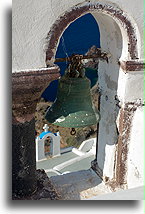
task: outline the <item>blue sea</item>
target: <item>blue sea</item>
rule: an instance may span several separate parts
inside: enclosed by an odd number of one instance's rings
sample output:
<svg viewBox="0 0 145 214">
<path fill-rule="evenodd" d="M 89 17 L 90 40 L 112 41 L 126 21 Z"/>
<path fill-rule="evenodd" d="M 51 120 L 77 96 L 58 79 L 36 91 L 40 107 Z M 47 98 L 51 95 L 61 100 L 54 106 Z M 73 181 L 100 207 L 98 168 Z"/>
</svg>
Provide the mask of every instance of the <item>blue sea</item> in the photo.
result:
<svg viewBox="0 0 145 214">
<path fill-rule="evenodd" d="M 70 56 L 73 54 L 84 54 L 94 45 L 99 48 L 100 46 L 100 34 L 98 25 L 96 21 L 93 16 L 89 13 L 79 18 L 75 21 L 69 25 L 69 26 L 64 32 L 60 40 L 57 50 L 56 54 L 56 58 L 61 58 Z M 50 84 L 43 93 L 42 96 L 46 101 L 54 101 L 56 97 L 58 84 L 58 80 L 56 80 L 50 83 Z M 91 81 L 91 87 L 95 84 L 98 78 L 97 70 L 91 69 L 86 69 L 86 75 Z M 65 70 L 68 65 L 67 62 L 62 62 L 60 63 L 56 63 L 60 68 L 61 77 L 63 75 Z"/>
</svg>

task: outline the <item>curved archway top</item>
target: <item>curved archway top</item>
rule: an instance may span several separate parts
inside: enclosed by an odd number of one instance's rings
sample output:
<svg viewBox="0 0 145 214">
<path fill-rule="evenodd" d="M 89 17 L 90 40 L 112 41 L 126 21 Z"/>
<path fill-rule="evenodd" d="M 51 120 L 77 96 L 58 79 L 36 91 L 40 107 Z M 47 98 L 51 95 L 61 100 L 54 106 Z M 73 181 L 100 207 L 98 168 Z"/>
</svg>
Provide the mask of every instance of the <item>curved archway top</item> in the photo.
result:
<svg viewBox="0 0 145 214">
<path fill-rule="evenodd" d="M 42 140 L 44 140 L 48 137 L 50 137 L 54 139 L 60 137 L 59 135 L 56 135 L 52 133 L 47 133 L 47 134 L 43 136 Z"/>
<path fill-rule="evenodd" d="M 59 39 L 64 31 L 70 23 L 74 21 L 81 16 L 87 13 L 93 12 L 97 11 L 96 12 L 108 15 L 114 19 L 117 23 L 121 25 L 126 33 L 127 37 L 128 45 L 128 50 L 131 60 L 139 59 L 138 58 L 138 50 L 137 45 L 138 47 L 138 41 L 135 27 L 123 10 L 113 4 L 107 3 L 97 2 L 93 3 L 89 1 L 87 2 L 81 3 L 73 7 L 68 11 L 67 11 L 57 20 L 55 22 L 52 26 L 47 36 L 47 41 L 46 60 L 46 64 L 50 65 L 50 62 L 53 62 L 55 55 Z"/>
</svg>

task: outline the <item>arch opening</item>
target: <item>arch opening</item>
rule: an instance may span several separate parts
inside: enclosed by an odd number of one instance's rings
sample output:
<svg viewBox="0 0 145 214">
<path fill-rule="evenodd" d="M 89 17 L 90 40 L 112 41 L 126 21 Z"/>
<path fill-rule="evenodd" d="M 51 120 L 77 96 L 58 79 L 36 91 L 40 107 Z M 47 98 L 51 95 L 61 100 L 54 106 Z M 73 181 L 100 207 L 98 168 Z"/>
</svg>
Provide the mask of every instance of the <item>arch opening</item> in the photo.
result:
<svg viewBox="0 0 145 214">
<path fill-rule="evenodd" d="M 100 48 L 100 34 L 98 25 L 96 19 L 89 13 L 79 18 L 69 25 L 69 27 L 64 31 L 59 43 L 58 48 L 57 46 L 56 58 L 61 58 L 66 56 L 66 55 L 70 56 L 74 53 L 81 54 L 85 55 L 88 51 L 93 51 L 92 47 L 95 47 Z M 77 129 L 77 133 L 75 136 L 71 136 L 69 128 L 57 127 L 49 123 L 49 127 L 53 126 L 53 131 L 56 132 L 55 129 L 59 130 L 61 137 L 62 135 L 60 143 L 61 149 L 67 148 L 74 147 L 78 149 L 82 143 L 86 140 L 88 140 L 91 138 L 95 138 L 97 130 L 95 125 L 88 127 L 83 128 L 85 129 L 79 128 Z M 96 65 L 95 59 L 94 61 L 91 65 L 95 67 L 94 68 L 86 68 L 86 75 L 91 81 L 92 93 L 94 104 L 98 106 L 98 98 L 96 94 L 94 92 L 97 90 L 95 86 L 98 80 L 98 60 Z M 52 101 L 50 104 L 54 101 L 56 97 L 56 93 L 53 92 L 57 90 L 57 86 L 58 80 L 52 82 L 45 91 L 42 96 L 43 97 L 47 100 Z M 59 68 L 60 66 L 60 72 L 62 76 L 67 66 L 66 62 L 62 63 L 58 63 Z M 91 161 L 94 160 L 95 156 L 93 152 L 89 158 L 89 166 L 91 165 Z M 43 120 L 43 124 L 48 122 Z M 46 97 L 45 98 L 45 94 L 50 96 Z M 91 149 L 91 144 L 89 149 L 90 151 Z M 65 44 L 65 48 L 64 50 L 64 46 Z M 97 104 L 96 103 L 95 101 L 97 101 Z M 44 112 L 43 115 L 41 116 L 44 116 Z M 87 163 L 86 168 L 88 165 Z M 81 168 L 84 169 L 84 167 Z M 44 111 L 45 112 L 46 108 Z"/>
<path fill-rule="evenodd" d="M 45 138 L 44 143 L 44 152 L 45 156 L 50 156 L 50 146 L 52 139 L 53 138 L 49 136 Z"/>
<path fill-rule="evenodd" d="M 117 6 L 117 5 L 109 3 L 104 1 L 105 2 L 96 2 L 98 3 L 92 2 L 84 2 L 79 4 L 74 7 L 70 8 L 70 10 L 66 12 L 58 19 L 52 27 L 48 34 L 47 39 L 47 48 L 48 46 L 46 53 L 46 64 L 50 65 L 49 64 L 51 60 L 53 62 L 54 57 L 55 57 L 57 45 L 60 38 L 65 29 L 67 28 L 69 24 L 73 22 L 80 17 L 87 13 L 92 13 L 94 12 L 102 15 L 106 15 L 114 20 L 119 27 L 121 31 L 121 33 L 123 37 L 124 46 L 123 47 L 123 53 L 125 54 L 127 49 L 127 60 L 133 60 L 138 59 L 139 55 L 139 43 L 140 41 L 138 33 L 137 35 L 138 30 L 137 27 L 124 11 Z"/>
<path fill-rule="evenodd" d="M 95 46 L 100 49 L 100 35 L 99 28 L 97 22 L 97 21 L 91 13 L 89 13 L 80 17 L 70 24 L 65 30 L 61 36 L 59 40 L 59 43 L 56 50 L 55 58 L 62 58 L 71 56 L 73 54 L 81 54 L 85 55 L 89 50 L 91 47 Z M 58 80 L 56 80 L 51 82 L 49 86 L 45 90 L 42 95 L 43 98 L 48 101 L 54 101 L 56 97 L 58 84 Z M 63 76 L 66 68 L 67 68 L 68 64 L 67 59 L 66 62 L 60 62 L 54 63 L 59 66 L 61 76 Z M 86 71 L 86 75 L 90 80 L 91 82 L 91 86 L 95 85 L 94 78 L 97 78 L 97 75 L 95 71 L 93 72 L 92 70 L 92 75 L 89 74 L 91 73 Z"/>
<path fill-rule="evenodd" d="M 98 144 L 99 144 L 97 160 L 99 166 L 102 171 L 104 176 L 111 178 L 114 178 L 114 167 L 116 166 L 115 157 L 116 146 L 118 139 L 119 132 L 118 129 L 118 123 L 117 121 L 120 107 L 118 105 L 121 100 L 121 97 L 119 93 L 119 89 L 123 91 L 125 87 L 125 82 L 121 83 L 120 80 L 122 77 L 121 69 L 119 65 L 119 60 L 133 60 L 138 59 L 138 40 L 134 26 L 126 14 L 119 8 L 114 5 L 101 3 L 100 2 L 96 3 L 84 3 L 77 6 L 71 9 L 62 16 L 56 22 L 52 27 L 47 37 L 48 41 L 48 48 L 46 52 L 46 63 L 48 66 L 53 63 L 60 38 L 63 33 L 68 26 L 77 19 L 87 13 L 91 13 L 97 21 L 100 29 L 101 47 L 104 50 L 111 53 L 111 57 L 108 64 L 103 62 L 99 62 L 99 85 L 101 93 L 100 106 L 101 115 L 103 116 L 100 122 L 99 127 Z M 109 155 L 111 152 L 111 160 L 109 160 Z"/>
<path fill-rule="evenodd" d="M 69 25 L 67 29 L 63 33 L 60 39 L 56 52 L 56 58 L 61 58 L 66 56 L 70 56 L 74 53 L 81 54 L 85 55 L 88 51 L 93 51 L 92 47 L 100 48 L 100 34 L 98 25 L 96 20 L 92 14 L 88 13 L 79 18 Z M 51 124 L 48 125 L 52 128 L 54 132 L 59 129 L 62 135 L 61 148 L 67 147 L 74 146 L 78 148 L 83 141 L 92 137 L 95 137 L 97 130 L 95 125 L 88 127 L 84 128 L 84 132 L 82 128 L 77 128 L 77 135 L 73 136 L 70 133 L 70 128 L 57 127 Z M 97 109 L 98 105 L 98 96 L 95 92 L 97 91 L 97 86 L 95 86 L 98 81 L 98 61 L 96 62 L 95 60 L 87 64 L 86 69 L 86 76 L 90 79 L 91 83 L 91 88 L 92 88 L 91 92 L 93 100 L 93 103 Z M 42 102 L 44 105 L 44 111 L 41 117 L 44 117 L 45 112 L 47 107 L 48 108 L 47 104 L 50 106 L 56 97 L 58 84 L 58 80 L 54 80 L 56 81 L 51 82 L 47 89 L 43 92 L 42 97 L 45 99 L 46 103 L 43 100 Z M 64 72 L 67 67 L 68 63 L 64 62 L 60 62 L 56 64 L 60 67 L 61 76 L 63 76 Z M 48 121 L 43 120 L 44 125 Z M 39 110 L 39 105 L 38 108 Z"/>
</svg>

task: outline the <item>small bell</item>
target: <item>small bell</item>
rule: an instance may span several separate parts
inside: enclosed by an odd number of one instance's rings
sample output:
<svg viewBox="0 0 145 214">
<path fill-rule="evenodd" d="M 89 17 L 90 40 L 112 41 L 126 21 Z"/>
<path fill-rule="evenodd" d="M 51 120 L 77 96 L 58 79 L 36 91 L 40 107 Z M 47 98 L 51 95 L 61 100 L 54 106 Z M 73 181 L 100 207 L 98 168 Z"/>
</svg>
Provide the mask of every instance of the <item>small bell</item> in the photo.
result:
<svg viewBox="0 0 145 214">
<path fill-rule="evenodd" d="M 85 76 L 85 72 L 83 68 L 82 69 L 82 64 L 79 63 L 76 58 L 74 57 L 69 67 L 69 68 L 63 77 L 59 80 L 57 96 L 56 100 L 54 102 L 51 107 L 47 110 L 46 115 L 45 117 L 48 122 L 58 126 L 65 127 L 75 128 L 84 127 L 92 125 L 97 124 L 100 119 L 100 115 L 98 110 L 94 111 L 91 99 L 90 88 L 90 80 Z"/>
</svg>

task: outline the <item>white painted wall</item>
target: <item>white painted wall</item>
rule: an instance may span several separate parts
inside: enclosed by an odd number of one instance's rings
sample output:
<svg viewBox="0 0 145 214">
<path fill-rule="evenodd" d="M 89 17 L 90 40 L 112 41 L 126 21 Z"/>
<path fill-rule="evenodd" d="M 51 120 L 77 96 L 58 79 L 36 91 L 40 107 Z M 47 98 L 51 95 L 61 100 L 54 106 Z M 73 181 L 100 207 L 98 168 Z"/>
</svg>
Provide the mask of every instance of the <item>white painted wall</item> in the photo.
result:
<svg viewBox="0 0 145 214">
<path fill-rule="evenodd" d="M 45 52 L 46 36 L 55 20 L 62 14 L 70 7 L 82 1 L 79 0 L 68 0 L 70 1 L 62 0 L 52 0 L 54 1 L 48 0 L 13 0 L 13 4 L 12 8 L 13 12 L 12 17 L 12 30 L 13 34 L 12 41 L 12 68 L 13 72 L 18 72 L 22 70 L 29 69 L 37 68 L 46 67 L 45 60 Z"/>
<path fill-rule="evenodd" d="M 99 123 L 99 128 L 98 149 L 98 153 L 97 158 L 99 167 L 103 170 L 103 175 L 113 179 L 114 171 L 114 163 L 115 157 L 116 145 L 118 138 L 116 124 L 119 108 L 117 107 L 115 98 L 118 94 L 117 89 L 118 91 L 118 86 L 120 82 L 119 76 L 120 70 L 119 66 L 117 62 L 121 56 L 125 58 L 124 59 L 128 57 L 127 52 L 125 46 L 124 53 L 125 53 L 123 56 L 123 45 L 121 32 L 118 26 L 114 20 L 106 15 L 98 14 L 97 12 L 93 12 L 94 16 L 98 22 L 100 31 L 100 38 L 101 48 L 107 52 L 111 53 L 111 58 L 109 59 L 109 63 L 104 62 L 100 61 L 99 66 L 99 86 L 101 90 L 101 100 L 100 109 L 101 119 Z"/>
<path fill-rule="evenodd" d="M 13 0 L 12 30 L 13 31 L 12 44 L 12 50 L 13 54 L 12 59 L 12 68 L 13 72 L 20 71 L 20 70 L 38 68 L 45 67 L 45 39 L 52 25 L 56 19 L 71 7 L 79 3 L 84 2 L 83 0 L 50 0 Z M 142 0 L 137 1 L 127 0 L 129 1 L 119 0 L 110 1 L 115 3 L 125 11 L 136 23 L 139 30 L 139 36 L 141 36 L 141 44 L 143 44 L 143 4 Z M 143 59 L 143 45 L 140 51 L 141 57 Z"/>
<path fill-rule="evenodd" d="M 127 179 L 128 187 L 131 188 L 138 186 L 140 185 L 138 184 L 144 184 L 144 166 L 143 168 L 144 162 L 144 145 L 143 147 L 144 138 L 143 140 L 144 135 L 143 131 L 144 121 L 144 109 L 143 107 L 139 107 L 136 111 L 132 122 L 132 127 L 130 140 L 129 144 L 128 161 L 128 172 Z"/>
<path fill-rule="evenodd" d="M 103 170 L 103 176 L 106 176 L 112 179 L 114 175 L 115 157 L 116 153 L 117 133 L 118 121 L 119 113 L 119 109 L 116 104 L 115 96 L 116 94 L 120 102 L 120 106 L 123 107 L 125 103 L 131 102 L 141 104 L 143 103 L 143 80 L 144 82 L 143 72 L 124 73 L 120 67 L 117 64 L 118 59 L 125 60 L 130 59 L 127 50 L 127 43 L 126 36 L 124 30 L 122 26 L 119 27 L 113 19 L 104 15 L 93 12 L 94 16 L 98 22 L 100 31 L 101 47 L 104 50 L 111 53 L 112 55 L 109 61 L 109 64 L 102 62 L 99 63 L 99 86 L 101 90 L 101 107 L 100 111 L 101 115 L 101 120 L 99 124 L 99 138 L 98 159 L 98 163 L 99 167 Z M 143 185 L 143 175 L 141 169 L 143 169 L 143 154 L 142 152 L 139 161 L 136 157 L 135 166 L 136 168 L 138 164 L 141 164 L 138 170 L 141 177 L 135 177 L 137 186 Z M 140 129 L 141 133 L 140 140 L 140 145 L 143 150 L 143 125 L 140 124 Z M 132 172 L 135 174 L 135 168 L 132 168 L 132 164 L 128 164 L 128 169 L 131 177 Z M 130 138 L 133 139 L 134 134 L 137 123 L 133 117 L 133 123 L 136 124 L 133 131 L 131 131 Z M 135 150 L 136 144 L 132 143 L 129 148 L 129 152 Z M 134 19 L 137 14 L 129 14 L 130 20 Z M 140 54 L 142 55 L 142 50 L 140 46 L 138 46 Z M 133 182 L 130 182 L 128 187 L 133 187 Z M 139 114 L 143 119 L 143 111 Z M 132 161 L 135 154 L 135 152 L 132 156 Z M 124 10 L 126 13 L 128 6 Z M 138 37 L 140 34 L 138 31 Z M 127 180 L 129 183 L 129 179 Z"/>
</svg>

